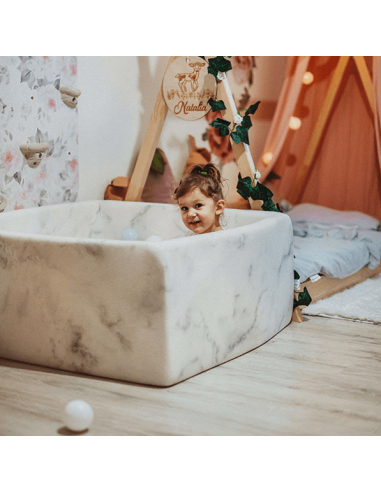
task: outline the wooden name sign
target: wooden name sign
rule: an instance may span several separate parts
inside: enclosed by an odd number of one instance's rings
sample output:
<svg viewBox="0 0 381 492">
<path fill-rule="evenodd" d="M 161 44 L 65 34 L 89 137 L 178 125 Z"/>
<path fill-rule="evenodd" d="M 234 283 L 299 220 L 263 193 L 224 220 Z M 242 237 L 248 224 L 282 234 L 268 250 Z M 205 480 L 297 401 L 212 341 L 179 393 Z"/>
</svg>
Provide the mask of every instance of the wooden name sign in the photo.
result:
<svg viewBox="0 0 381 492">
<path fill-rule="evenodd" d="M 192 57 L 178 57 L 170 64 L 165 73 L 163 81 L 163 95 L 169 109 L 178 117 L 184 120 L 196 120 L 201 118 L 206 115 L 211 108 L 207 101 L 211 98 L 215 98 L 216 92 L 216 81 L 214 76 L 208 73 L 208 64 L 202 57 Z"/>
</svg>

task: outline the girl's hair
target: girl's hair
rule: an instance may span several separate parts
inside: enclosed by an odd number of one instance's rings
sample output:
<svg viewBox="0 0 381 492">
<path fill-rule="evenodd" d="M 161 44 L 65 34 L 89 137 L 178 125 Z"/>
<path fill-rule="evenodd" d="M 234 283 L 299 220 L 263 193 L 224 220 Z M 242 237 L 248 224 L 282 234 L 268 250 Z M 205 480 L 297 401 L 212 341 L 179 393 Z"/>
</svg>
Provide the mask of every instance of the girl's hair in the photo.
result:
<svg viewBox="0 0 381 492">
<path fill-rule="evenodd" d="M 196 165 L 183 177 L 174 193 L 174 198 L 176 201 L 183 196 L 197 187 L 207 196 L 211 198 L 216 202 L 224 199 L 222 189 L 222 183 L 220 171 L 218 169 L 214 164 L 210 163 L 204 165 Z"/>
</svg>

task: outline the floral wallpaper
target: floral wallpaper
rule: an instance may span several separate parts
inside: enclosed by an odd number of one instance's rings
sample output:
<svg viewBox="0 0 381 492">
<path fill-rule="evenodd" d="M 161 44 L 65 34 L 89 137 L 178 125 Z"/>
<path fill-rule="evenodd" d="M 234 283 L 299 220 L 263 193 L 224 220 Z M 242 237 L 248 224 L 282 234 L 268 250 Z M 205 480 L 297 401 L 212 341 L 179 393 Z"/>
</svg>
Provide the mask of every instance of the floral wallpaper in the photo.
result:
<svg viewBox="0 0 381 492">
<path fill-rule="evenodd" d="M 77 72 L 77 57 L 62 56 L 58 57 L 0 56 L 0 210 L 7 211 L 77 200 L 78 191 L 78 96 L 81 92 L 76 90 Z"/>
</svg>

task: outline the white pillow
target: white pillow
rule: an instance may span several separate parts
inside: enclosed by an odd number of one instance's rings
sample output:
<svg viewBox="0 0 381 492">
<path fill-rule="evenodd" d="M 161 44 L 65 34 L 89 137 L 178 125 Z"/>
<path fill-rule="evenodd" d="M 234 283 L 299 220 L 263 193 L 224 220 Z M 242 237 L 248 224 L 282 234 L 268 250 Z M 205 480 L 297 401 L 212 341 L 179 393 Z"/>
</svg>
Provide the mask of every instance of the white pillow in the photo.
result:
<svg viewBox="0 0 381 492">
<path fill-rule="evenodd" d="M 287 213 L 290 217 L 292 221 L 305 221 L 323 224 L 336 224 L 348 226 L 357 226 L 361 229 L 377 229 L 380 223 L 380 221 L 376 218 L 361 212 L 355 211 L 341 211 L 318 205 L 307 203 L 297 205 L 289 211 Z"/>
</svg>

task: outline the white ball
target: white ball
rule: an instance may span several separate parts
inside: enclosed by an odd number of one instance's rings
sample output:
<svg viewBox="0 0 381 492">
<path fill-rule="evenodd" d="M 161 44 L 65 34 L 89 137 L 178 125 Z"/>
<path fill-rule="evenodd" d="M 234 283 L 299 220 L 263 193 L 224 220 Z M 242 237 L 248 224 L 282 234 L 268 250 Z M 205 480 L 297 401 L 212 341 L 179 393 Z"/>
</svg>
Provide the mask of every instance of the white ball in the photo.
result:
<svg viewBox="0 0 381 492">
<path fill-rule="evenodd" d="M 73 431 L 82 431 L 87 429 L 90 425 L 93 420 L 94 414 L 92 407 L 86 402 L 82 400 L 73 400 L 65 407 L 64 418 L 64 422 L 67 428 Z"/>
<path fill-rule="evenodd" d="M 128 228 L 124 230 L 122 234 L 122 240 L 130 240 L 135 241 L 139 239 L 139 235 L 137 231 L 136 230 L 131 228 Z"/>
<path fill-rule="evenodd" d="M 155 235 L 151 235 L 153 236 L 148 237 L 146 241 L 153 242 L 158 242 L 164 240 L 160 237 Z"/>
</svg>

